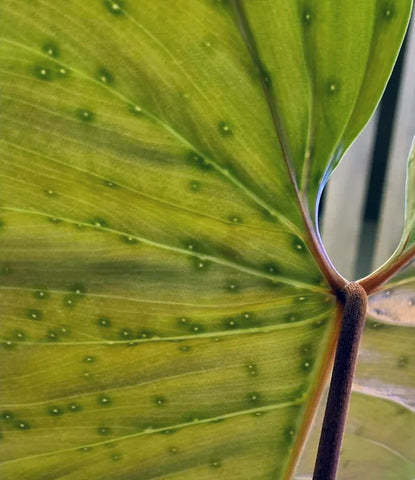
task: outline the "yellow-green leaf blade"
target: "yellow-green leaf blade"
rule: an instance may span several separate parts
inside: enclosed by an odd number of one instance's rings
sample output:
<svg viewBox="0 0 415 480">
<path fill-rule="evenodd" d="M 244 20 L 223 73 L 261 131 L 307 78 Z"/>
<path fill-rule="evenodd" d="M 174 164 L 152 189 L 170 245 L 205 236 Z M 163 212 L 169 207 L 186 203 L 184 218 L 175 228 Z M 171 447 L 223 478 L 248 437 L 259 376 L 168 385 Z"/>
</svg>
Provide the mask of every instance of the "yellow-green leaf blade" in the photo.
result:
<svg viewBox="0 0 415 480">
<path fill-rule="evenodd" d="M 249 57 L 228 9 L 208 2 L 193 4 L 191 16 L 184 1 L 175 11 L 175 22 L 182 24 L 183 36 L 177 37 L 171 25 L 170 6 L 151 4 L 126 3 L 116 15 L 108 2 L 55 5 L 44 3 L 18 5 L 12 1 L 6 3 L 3 47 L 2 234 L 2 363 L 8 367 L 2 371 L 1 421 L 3 425 L 2 470 L 6 476 L 92 478 L 175 476 L 182 478 L 262 478 L 282 476 L 311 399 L 333 332 L 334 301 L 309 251 L 294 194 L 269 121 L 268 109 Z M 240 86 L 237 90 L 218 92 L 226 65 L 227 81 Z M 256 104 L 257 133 L 252 135 L 252 104 Z M 208 18 L 204 33 L 195 18 Z M 127 38 L 132 49 L 124 50 Z"/>
<path fill-rule="evenodd" d="M 310 252 L 297 197 L 256 68 L 235 21 L 234 11 L 228 2 L 181 0 L 172 5 L 163 1 L 22 2 L 6 0 L 2 17 L 2 185 L 1 224 L 2 360 L 4 367 L 1 375 L 2 471 L 10 478 L 155 478 L 284 478 L 297 457 L 307 421 L 323 381 L 336 332 L 334 299 Z"/>
<path fill-rule="evenodd" d="M 275 2 L 268 0 L 259 0 L 255 2 L 235 2 L 242 15 L 246 14 L 247 23 L 256 60 L 262 72 L 264 85 L 269 92 L 269 101 L 273 110 L 280 141 L 284 148 L 287 161 L 293 170 L 300 190 L 308 195 L 309 207 L 313 212 L 320 183 L 324 184 L 346 150 L 373 113 L 386 84 L 408 23 L 411 2 L 348 1 L 344 2 L 319 1 Z"/>
</svg>

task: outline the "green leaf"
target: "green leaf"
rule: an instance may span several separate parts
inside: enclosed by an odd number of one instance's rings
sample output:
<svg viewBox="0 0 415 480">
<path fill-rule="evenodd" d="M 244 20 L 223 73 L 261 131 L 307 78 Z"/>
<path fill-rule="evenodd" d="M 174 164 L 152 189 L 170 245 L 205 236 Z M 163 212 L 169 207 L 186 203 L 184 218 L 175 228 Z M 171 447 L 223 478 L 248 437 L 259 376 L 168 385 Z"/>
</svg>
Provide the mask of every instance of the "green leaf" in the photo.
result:
<svg viewBox="0 0 415 480">
<path fill-rule="evenodd" d="M 404 0 L 392 4 L 371 0 L 335 4 L 329 1 L 301 2 L 182 0 L 176 2 L 133 0 L 29 2 L 5 0 L 1 19 L 2 39 L 1 293 L 2 301 L 0 419 L 3 432 L 1 451 L 3 477 L 23 479 L 146 479 L 164 477 L 187 479 L 266 479 L 289 478 L 299 454 L 325 379 L 338 331 L 337 307 L 332 288 L 339 279 L 317 244 L 308 218 L 313 211 L 320 186 L 372 112 L 385 85 L 404 34 L 412 2 Z"/>
<path fill-rule="evenodd" d="M 404 244 L 403 248 L 409 248 L 415 246 L 415 140 L 414 138 L 408 158 L 407 178 L 406 191 L 406 199 L 405 222 L 404 230 L 401 243 Z"/>
<path fill-rule="evenodd" d="M 389 76 L 396 52 L 390 45 L 398 43 L 402 31 L 406 26 L 410 3 L 406 1 L 391 2 L 383 1 L 336 2 L 303 0 L 295 2 L 288 0 L 274 2 L 270 0 L 260 0 L 251 2 L 236 2 L 241 10 L 246 8 L 255 60 L 264 76 L 263 81 L 269 90 L 269 98 L 283 149 L 289 163 L 295 172 L 299 188 L 308 197 L 310 210 L 314 211 L 317 192 L 323 188 L 329 176 L 351 143 L 366 123 L 377 104 L 385 86 L 385 79 Z"/>
<path fill-rule="evenodd" d="M 409 409 L 392 400 L 373 394 L 373 390 L 368 394 L 356 392 L 352 394 L 351 406 L 349 411 L 338 476 L 342 480 L 351 480 L 357 478 L 366 478 L 370 480 L 384 479 L 391 480 L 398 478 L 411 479 L 415 473 L 413 448 L 414 438 L 414 414 L 413 409 Z M 313 431 L 295 476 L 295 480 L 310 479 L 314 463 L 319 431 L 316 426 Z M 317 417 L 320 421 L 323 413 L 321 410 Z M 322 425 L 318 420 L 315 425 Z"/>
<path fill-rule="evenodd" d="M 415 326 L 415 320 L 414 314 L 415 308 L 415 265 L 413 261 L 403 269 L 399 274 L 394 276 L 389 282 L 384 285 L 375 293 L 370 296 L 370 300 L 368 306 L 368 314 L 376 321 L 391 325 L 406 326 Z"/>
<path fill-rule="evenodd" d="M 376 290 L 378 285 L 382 284 L 404 267 L 414 258 L 415 254 L 415 169 L 414 164 L 415 148 L 415 144 L 413 141 L 408 158 L 405 196 L 406 200 L 405 204 L 404 225 L 400 242 L 391 256 L 385 263 L 372 274 L 360 281 L 367 291 L 372 291 Z M 399 282 L 402 279 L 403 284 L 408 284 L 408 288 L 404 288 L 400 295 L 401 299 L 400 301 L 396 295 L 392 300 L 393 304 L 388 305 L 386 309 L 401 310 L 407 310 L 408 302 L 407 296 L 412 294 L 410 292 L 415 290 L 415 286 L 411 284 L 411 274 L 406 273 L 412 269 L 408 267 L 402 275 L 395 276 L 395 282 Z M 412 323 L 409 319 L 413 313 L 406 312 L 406 315 L 401 312 L 398 316 L 403 322 Z M 390 319 L 394 317 L 394 313 L 385 315 Z M 381 296 L 380 300 L 383 304 L 385 299 Z"/>
</svg>

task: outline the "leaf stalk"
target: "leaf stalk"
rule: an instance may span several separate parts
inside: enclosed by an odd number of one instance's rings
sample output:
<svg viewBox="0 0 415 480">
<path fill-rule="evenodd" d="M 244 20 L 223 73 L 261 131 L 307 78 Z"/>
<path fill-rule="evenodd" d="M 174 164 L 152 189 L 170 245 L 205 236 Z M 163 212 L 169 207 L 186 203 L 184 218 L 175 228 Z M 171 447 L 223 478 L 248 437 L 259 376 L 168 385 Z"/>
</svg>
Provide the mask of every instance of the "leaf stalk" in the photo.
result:
<svg viewBox="0 0 415 480">
<path fill-rule="evenodd" d="M 335 480 L 337 471 L 346 420 L 349 407 L 352 385 L 358 352 L 366 317 L 367 305 L 367 294 L 363 287 L 356 282 L 351 282 L 338 292 L 339 299 L 344 305 L 341 327 L 334 364 L 326 407 L 313 476 L 313 480 Z"/>
</svg>

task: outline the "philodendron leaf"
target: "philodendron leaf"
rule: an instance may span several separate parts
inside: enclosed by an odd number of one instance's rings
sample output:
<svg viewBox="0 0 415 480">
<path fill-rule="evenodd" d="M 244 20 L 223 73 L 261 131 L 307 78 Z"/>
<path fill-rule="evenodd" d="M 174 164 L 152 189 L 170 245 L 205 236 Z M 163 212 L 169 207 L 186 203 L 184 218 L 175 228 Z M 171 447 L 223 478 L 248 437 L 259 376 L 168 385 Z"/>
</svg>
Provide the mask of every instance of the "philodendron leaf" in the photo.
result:
<svg viewBox="0 0 415 480">
<path fill-rule="evenodd" d="M 405 222 L 404 230 L 399 250 L 401 249 L 404 251 L 415 247 L 415 139 L 414 137 L 408 159 L 406 193 Z"/>
<path fill-rule="evenodd" d="M 415 471 L 414 464 L 415 459 L 414 450 L 414 411 L 396 401 L 377 394 L 371 389 L 363 393 L 357 388 L 353 393 L 347 423 L 338 475 L 340 480 L 353 480 L 357 478 L 366 478 L 370 480 L 378 480 L 412 479 Z M 316 425 L 309 440 L 294 479 L 299 480 L 308 480 L 312 478 L 312 473 L 319 432 L 318 426 L 321 422 L 322 410 L 317 417 Z M 395 383 L 391 387 L 396 388 Z"/>
<path fill-rule="evenodd" d="M 294 168 L 299 188 L 308 198 L 311 211 L 315 208 L 317 191 L 322 188 L 343 154 L 368 120 L 378 102 L 395 56 L 390 44 L 399 40 L 400 30 L 406 26 L 406 16 L 399 16 L 404 10 L 411 9 L 408 1 L 344 1 L 338 2 L 309 0 L 291 1 L 258 0 L 250 2 L 237 2 L 240 11 L 246 10 L 247 31 L 251 40 L 253 56 L 263 73 L 263 82 L 269 91 L 268 100 L 271 105 L 283 149 Z"/>
<path fill-rule="evenodd" d="M 291 475 L 325 379 L 338 332 L 337 309 L 332 289 L 338 277 L 325 262 L 307 218 L 314 208 L 318 187 L 371 114 L 387 81 L 407 24 L 411 2 L 367 0 L 297 2 L 193 0 L 151 0 L 29 1 L 4 0 L 2 15 L 2 87 L 1 246 L 2 338 L 1 405 L 3 477 L 13 479 L 147 479 L 167 477 L 181 479 L 283 479 Z"/>
<path fill-rule="evenodd" d="M 345 478 L 358 478 L 364 476 L 369 479 L 385 478 L 390 479 L 399 478 L 411 480 L 415 474 L 415 370 L 413 366 L 415 362 L 415 265 L 413 262 L 369 298 L 368 319 L 359 356 L 358 365 L 353 387 L 354 392 L 351 403 L 351 412 L 343 452 L 343 465 L 341 469 Z"/>
<path fill-rule="evenodd" d="M 394 252 L 386 262 L 372 274 L 360 281 L 363 287 L 368 291 L 372 292 L 378 290 L 378 285 L 386 281 L 414 258 L 415 254 L 415 144 L 414 139 L 408 157 L 405 196 L 404 228 L 403 229 L 401 239 Z M 393 310 L 399 309 L 401 312 L 398 316 L 400 322 L 413 323 L 411 315 L 408 310 L 408 296 L 412 295 L 410 291 L 414 291 L 413 278 L 413 268 L 406 268 L 402 274 L 396 275 L 394 282 L 402 283 L 404 287 L 395 293 L 394 297 L 390 301 L 382 294 L 372 298 L 372 315 L 378 307 L 374 307 L 375 304 L 388 304 L 386 309 L 390 311 L 383 320 L 389 317 L 389 321 L 394 315 Z M 407 315 L 403 313 L 405 311 Z"/>
<path fill-rule="evenodd" d="M 413 261 L 390 281 L 384 285 L 375 293 L 371 295 L 369 299 L 368 310 L 369 315 L 375 320 L 386 324 L 404 326 L 415 326 L 415 265 Z"/>
</svg>

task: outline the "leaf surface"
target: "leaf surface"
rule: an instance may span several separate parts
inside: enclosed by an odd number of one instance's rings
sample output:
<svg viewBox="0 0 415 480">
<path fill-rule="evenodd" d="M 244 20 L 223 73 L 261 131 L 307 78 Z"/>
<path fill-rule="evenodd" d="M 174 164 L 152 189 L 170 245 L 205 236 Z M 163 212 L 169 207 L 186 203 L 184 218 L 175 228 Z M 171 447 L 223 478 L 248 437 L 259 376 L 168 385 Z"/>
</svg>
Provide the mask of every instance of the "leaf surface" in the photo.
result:
<svg viewBox="0 0 415 480">
<path fill-rule="evenodd" d="M 408 157 L 407 177 L 406 192 L 406 198 L 405 221 L 404 231 L 402 237 L 402 241 L 405 245 L 404 248 L 412 248 L 415 244 L 415 138 L 412 143 L 411 150 Z"/>
<path fill-rule="evenodd" d="M 414 160 L 415 156 L 415 142 L 413 141 L 408 157 L 407 166 L 407 173 L 405 191 L 405 201 L 404 224 L 400 242 L 391 256 L 385 263 L 374 272 L 368 276 L 360 280 L 361 285 L 370 293 L 375 292 L 379 289 L 379 285 L 383 284 L 393 277 L 393 281 L 390 285 L 403 286 L 396 291 L 394 296 L 389 299 L 383 294 L 372 297 L 372 305 L 378 304 L 386 304 L 386 309 L 390 311 L 386 316 L 391 320 L 393 316 L 393 310 L 400 310 L 396 317 L 400 322 L 411 323 L 413 324 L 410 309 L 408 310 L 411 294 L 414 289 L 413 280 L 413 267 L 409 266 L 415 256 L 415 164 Z M 397 273 L 402 269 L 404 269 L 402 274 Z M 376 316 L 379 315 L 372 311 Z"/>
<path fill-rule="evenodd" d="M 338 328 L 336 300 L 317 263 L 323 264 L 304 221 L 308 216 L 306 191 L 313 211 L 319 184 L 370 115 L 384 87 L 405 30 L 411 2 L 360 2 L 365 15 L 355 14 L 354 1 L 335 8 L 331 2 L 280 2 L 281 18 L 271 2 L 182 1 L 89 1 L 4 1 L 2 20 L 2 201 L 1 246 L 2 338 L 1 407 L 3 476 L 13 479 L 150 479 L 154 478 L 207 479 L 274 479 L 287 477 L 296 459 L 326 375 Z M 295 101 L 286 93 L 295 86 Z M 328 72 L 329 58 L 336 69 Z M 272 38 L 268 47 L 263 36 Z"/>
<path fill-rule="evenodd" d="M 314 211 L 318 194 L 348 147 L 366 123 L 380 98 L 396 54 L 390 47 L 390 42 L 396 42 L 408 19 L 402 13 L 411 7 L 407 1 L 389 2 L 369 1 L 347 2 L 313 1 L 307 0 L 274 2 L 270 0 L 259 0 L 254 2 L 238 2 L 240 13 L 246 11 L 247 36 L 251 46 L 252 54 L 263 74 L 263 80 L 285 155 L 304 197 L 308 194 L 310 211 Z"/>
</svg>

